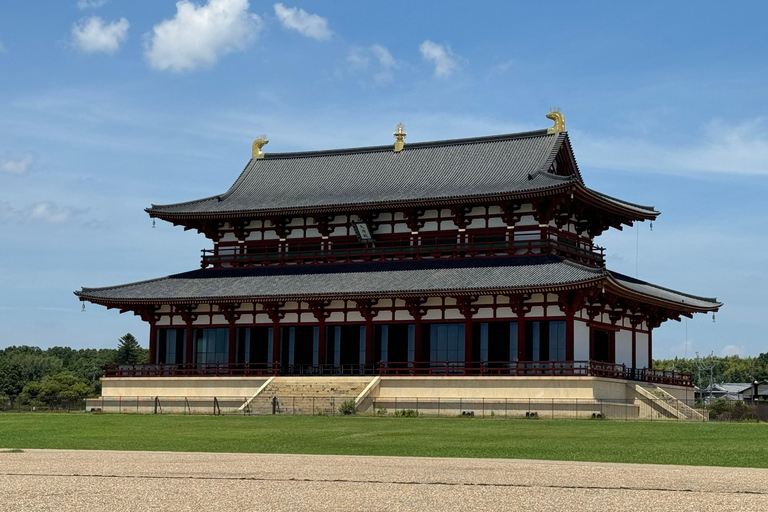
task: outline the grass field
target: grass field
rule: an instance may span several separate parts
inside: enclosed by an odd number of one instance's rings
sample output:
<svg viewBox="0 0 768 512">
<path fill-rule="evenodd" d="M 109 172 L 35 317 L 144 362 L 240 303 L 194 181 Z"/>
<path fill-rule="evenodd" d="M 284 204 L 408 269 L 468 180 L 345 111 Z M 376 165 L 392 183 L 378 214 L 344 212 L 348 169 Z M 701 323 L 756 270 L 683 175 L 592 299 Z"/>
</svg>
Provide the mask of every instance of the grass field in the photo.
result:
<svg viewBox="0 0 768 512">
<path fill-rule="evenodd" d="M 407 418 L 288 416 L 245 417 L 232 416 L 93 415 L 81 414 L 12 414 L 0 414 L 0 449 L 21 448 L 230 452 L 415 456 L 438 457 L 483 457 L 750 467 L 768 467 L 768 425 L 752 423 L 703 423 L 517 420 L 453 418 Z"/>
</svg>

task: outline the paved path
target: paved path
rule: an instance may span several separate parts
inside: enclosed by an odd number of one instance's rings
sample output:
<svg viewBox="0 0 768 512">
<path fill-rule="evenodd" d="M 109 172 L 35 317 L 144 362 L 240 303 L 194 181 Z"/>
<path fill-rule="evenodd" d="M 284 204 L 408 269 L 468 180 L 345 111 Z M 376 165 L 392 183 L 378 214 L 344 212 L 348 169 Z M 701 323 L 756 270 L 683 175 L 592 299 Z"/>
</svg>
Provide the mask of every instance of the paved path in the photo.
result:
<svg viewBox="0 0 768 512">
<path fill-rule="evenodd" d="M 197 511 L 236 510 L 401 510 L 634 510 L 749 511 L 768 510 L 768 470 L 754 469 L 486 459 L 235 454 L 39 450 L 26 450 L 22 453 L 0 453 L 0 511 L 54 510 L 58 511 L 151 510 Z"/>
</svg>

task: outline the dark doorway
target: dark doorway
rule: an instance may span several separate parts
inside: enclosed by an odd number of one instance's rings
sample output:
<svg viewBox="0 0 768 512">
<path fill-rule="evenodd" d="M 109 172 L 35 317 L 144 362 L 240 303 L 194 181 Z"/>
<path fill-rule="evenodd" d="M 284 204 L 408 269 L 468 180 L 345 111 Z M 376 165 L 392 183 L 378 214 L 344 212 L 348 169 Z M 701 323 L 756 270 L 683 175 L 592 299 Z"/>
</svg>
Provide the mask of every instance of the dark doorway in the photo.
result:
<svg viewBox="0 0 768 512">
<path fill-rule="evenodd" d="M 488 322 L 488 344 L 487 361 L 496 362 L 503 362 L 517 359 L 517 322 Z"/>
<path fill-rule="evenodd" d="M 592 360 L 601 362 L 614 363 L 614 339 L 613 332 L 595 329 L 593 331 L 593 341 Z"/>
<path fill-rule="evenodd" d="M 272 327 L 259 326 L 257 327 L 238 328 L 237 333 L 237 342 L 236 363 L 269 363 L 271 358 L 272 338 Z"/>
<path fill-rule="evenodd" d="M 401 363 L 409 362 L 409 324 L 393 324 L 387 326 L 386 345 L 387 343 L 387 354 L 386 361 Z"/>
</svg>

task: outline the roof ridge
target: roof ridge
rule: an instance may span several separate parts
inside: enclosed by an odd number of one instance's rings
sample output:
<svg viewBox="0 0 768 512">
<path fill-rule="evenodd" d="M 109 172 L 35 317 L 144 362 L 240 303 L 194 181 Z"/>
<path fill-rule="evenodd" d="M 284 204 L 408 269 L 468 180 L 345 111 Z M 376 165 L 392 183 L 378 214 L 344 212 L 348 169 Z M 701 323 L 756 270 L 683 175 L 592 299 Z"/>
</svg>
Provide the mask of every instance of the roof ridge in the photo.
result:
<svg viewBox="0 0 768 512">
<path fill-rule="evenodd" d="M 546 130 L 534 130 L 536 131 L 521 132 L 506 134 L 454 139 L 446 139 L 411 143 L 407 143 L 404 150 L 411 150 L 432 147 L 436 147 L 460 145 L 530 138 L 552 135 L 548 134 Z M 392 143 L 387 145 L 369 146 L 323 150 L 302 151 L 298 152 L 265 153 L 263 160 L 287 159 L 292 158 L 303 158 L 317 156 L 330 156 L 350 154 L 392 151 Z"/>
</svg>

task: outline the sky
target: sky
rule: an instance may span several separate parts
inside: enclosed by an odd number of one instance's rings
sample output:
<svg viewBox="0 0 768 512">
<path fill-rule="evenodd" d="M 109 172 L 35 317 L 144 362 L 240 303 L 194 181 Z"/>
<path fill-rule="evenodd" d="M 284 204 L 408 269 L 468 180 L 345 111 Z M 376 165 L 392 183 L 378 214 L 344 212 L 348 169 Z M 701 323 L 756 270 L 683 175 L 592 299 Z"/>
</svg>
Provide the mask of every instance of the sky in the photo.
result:
<svg viewBox="0 0 768 512">
<path fill-rule="evenodd" d="M 112 347 L 129 331 L 146 347 L 149 327 L 133 316 L 88 303 L 85 313 L 72 291 L 159 277 L 199 268 L 200 250 L 211 246 L 203 236 L 160 221 L 154 230 L 144 207 L 195 199 L 227 191 L 249 159 L 253 139 L 268 134 L 267 153 L 391 144 L 396 123 L 403 122 L 410 142 L 491 135 L 551 127 L 545 116 L 553 106 L 561 108 L 582 175 L 589 187 L 631 202 L 654 206 L 663 213 L 651 227 L 648 222 L 601 235 L 610 269 L 667 287 L 725 302 L 719 313 L 667 324 L 654 331 L 654 358 L 710 354 L 751 356 L 768 351 L 767 260 L 768 104 L 765 100 L 768 5 L 763 2 L 601 2 L 431 1 L 407 2 L 188 0 L 3 0 L 0 5 L 0 345 Z"/>
</svg>

